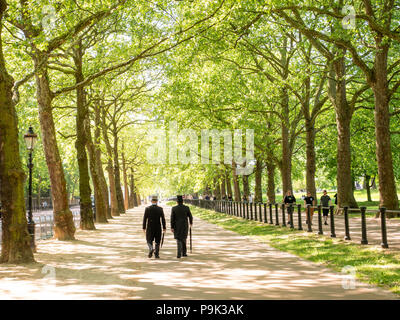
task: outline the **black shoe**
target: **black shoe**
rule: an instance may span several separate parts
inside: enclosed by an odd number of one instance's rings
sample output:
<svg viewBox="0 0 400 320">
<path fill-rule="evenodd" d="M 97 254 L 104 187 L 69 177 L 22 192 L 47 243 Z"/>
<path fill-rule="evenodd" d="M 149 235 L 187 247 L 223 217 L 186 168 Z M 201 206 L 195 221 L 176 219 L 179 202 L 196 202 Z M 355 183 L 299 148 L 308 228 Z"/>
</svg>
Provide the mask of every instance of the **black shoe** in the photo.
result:
<svg viewBox="0 0 400 320">
<path fill-rule="evenodd" d="M 155 255 L 155 258 L 158 259 L 160 258 L 159 255 Z"/>
<path fill-rule="evenodd" d="M 148 255 L 148 258 L 151 258 L 153 254 L 154 250 L 151 250 Z"/>
<path fill-rule="evenodd" d="M 328 225 L 327 221 L 326 223 L 325 221 L 324 225 Z"/>
<path fill-rule="evenodd" d="M 184 254 L 181 256 L 186 257 L 187 257 L 187 254 Z"/>
<path fill-rule="evenodd" d="M 181 258 L 182 257 L 178 255 L 177 258 Z"/>
</svg>

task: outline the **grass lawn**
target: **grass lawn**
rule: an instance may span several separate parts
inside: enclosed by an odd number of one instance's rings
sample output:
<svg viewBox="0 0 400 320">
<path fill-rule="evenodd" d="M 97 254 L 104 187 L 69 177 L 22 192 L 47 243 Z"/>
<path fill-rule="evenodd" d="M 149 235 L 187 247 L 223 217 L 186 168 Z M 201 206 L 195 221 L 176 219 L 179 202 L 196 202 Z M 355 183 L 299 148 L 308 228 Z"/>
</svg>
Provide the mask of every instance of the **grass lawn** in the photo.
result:
<svg viewBox="0 0 400 320">
<path fill-rule="evenodd" d="M 322 264 L 339 272 L 346 266 L 353 266 L 356 270 L 356 274 L 357 278 L 365 282 L 386 288 L 399 295 L 400 295 L 400 253 L 389 253 L 380 248 L 369 246 L 363 246 L 353 243 L 346 242 L 340 239 L 330 239 L 313 234 L 308 233 L 287 228 L 277 227 L 253 221 L 246 220 L 236 217 L 229 216 L 193 206 L 191 206 L 191 210 L 194 215 L 206 221 L 215 224 L 244 236 L 249 236 L 266 243 L 273 247 L 283 251 L 289 252 L 313 262 Z"/>
</svg>

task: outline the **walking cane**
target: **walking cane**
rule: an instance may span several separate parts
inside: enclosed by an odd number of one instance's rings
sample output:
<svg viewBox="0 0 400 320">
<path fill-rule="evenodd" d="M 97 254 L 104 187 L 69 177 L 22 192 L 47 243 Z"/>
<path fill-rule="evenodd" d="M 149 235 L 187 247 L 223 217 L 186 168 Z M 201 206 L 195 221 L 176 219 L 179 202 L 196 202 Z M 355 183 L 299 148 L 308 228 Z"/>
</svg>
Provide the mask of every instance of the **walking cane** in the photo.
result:
<svg viewBox="0 0 400 320">
<path fill-rule="evenodd" d="M 164 238 L 165 232 L 163 232 L 162 235 L 161 246 L 160 247 L 162 248 L 164 242 Z"/>
<path fill-rule="evenodd" d="M 190 230 L 190 253 L 192 253 L 192 229 L 191 226 L 189 232 Z"/>
</svg>

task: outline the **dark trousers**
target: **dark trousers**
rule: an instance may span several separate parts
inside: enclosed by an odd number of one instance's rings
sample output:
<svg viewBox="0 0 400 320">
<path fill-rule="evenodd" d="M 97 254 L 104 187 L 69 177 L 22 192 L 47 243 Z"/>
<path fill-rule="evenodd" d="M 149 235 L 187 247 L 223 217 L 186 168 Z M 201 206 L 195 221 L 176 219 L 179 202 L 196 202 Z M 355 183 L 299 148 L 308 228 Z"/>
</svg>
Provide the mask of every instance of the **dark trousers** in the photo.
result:
<svg viewBox="0 0 400 320">
<path fill-rule="evenodd" d="M 155 246 L 155 251 L 154 251 L 156 256 L 158 256 L 159 255 L 160 243 L 157 243 L 156 241 Z M 149 248 L 149 253 L 152 253 L 153 251 L 153 242 L 147 242 L 147 244 Z"/>
<path fill-rule="evenodd" d="M 186 239 L 177 239 L 177 256 L 182 257 L 180 256 L 185 255 L 187 254 Z"/>
</svg>

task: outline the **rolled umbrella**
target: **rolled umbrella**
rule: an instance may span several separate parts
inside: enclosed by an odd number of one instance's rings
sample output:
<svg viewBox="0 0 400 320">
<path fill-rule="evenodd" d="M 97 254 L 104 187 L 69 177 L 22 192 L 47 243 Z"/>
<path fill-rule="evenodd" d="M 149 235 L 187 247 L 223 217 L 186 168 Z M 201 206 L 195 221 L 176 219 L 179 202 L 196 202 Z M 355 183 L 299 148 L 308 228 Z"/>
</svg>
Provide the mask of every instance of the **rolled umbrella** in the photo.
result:
<svg viewBox="0 0 400 320">
<path fill-rule="evenodd" d="M 161 246 L 160 247 L 162 248 L 164 242 L 164 238 L 165 232 L 163 232 L 162 235 Z"/>
<path fill-rule="evenodd" d="M 192 230 L 191 226 L 189 230 L 190 234 L 190 251 L 192 254 Z"/>
</svg>

